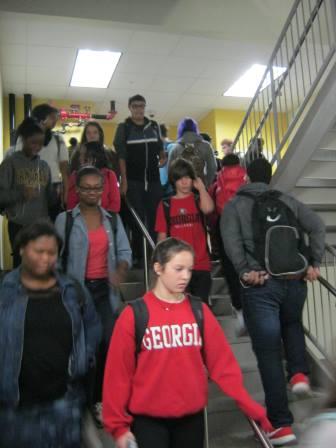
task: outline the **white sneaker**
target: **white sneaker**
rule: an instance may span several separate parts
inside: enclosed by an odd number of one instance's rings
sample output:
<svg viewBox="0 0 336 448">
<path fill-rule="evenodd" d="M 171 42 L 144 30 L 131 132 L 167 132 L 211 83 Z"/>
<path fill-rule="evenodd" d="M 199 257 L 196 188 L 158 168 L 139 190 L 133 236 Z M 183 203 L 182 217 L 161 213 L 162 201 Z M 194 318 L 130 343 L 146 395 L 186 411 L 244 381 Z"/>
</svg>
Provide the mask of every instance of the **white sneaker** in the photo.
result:
<svg viewBox="0 0 336 448">
<path fill-rule="evenodd" d="M 243 315 L 243 311 L 242 310 L 238 310 L 233 307 L 233 312 L 234 316 L 236 319 L 235 328 L 235 332 L 237 337 L 247 336 L 248 335 L 248 331 L 246 327 L 245 322 Z"/>
<path fill-rule="evenodd" d="M 92 415 L 96 425 L 99 428 L 103 428 L 102 406 L 102 402 L 98 402 L 94 404 L 92 408 Z"/>
</svg>

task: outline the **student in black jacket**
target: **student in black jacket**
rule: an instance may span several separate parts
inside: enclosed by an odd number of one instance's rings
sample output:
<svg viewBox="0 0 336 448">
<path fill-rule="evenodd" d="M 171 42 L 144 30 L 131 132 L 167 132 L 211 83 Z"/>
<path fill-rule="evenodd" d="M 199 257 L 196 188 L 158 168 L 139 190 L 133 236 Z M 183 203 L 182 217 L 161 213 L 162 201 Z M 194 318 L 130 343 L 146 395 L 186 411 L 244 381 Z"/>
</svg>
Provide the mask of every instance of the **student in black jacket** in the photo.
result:
<svg viewBox="0 0 336 448">
<path fill-rule="evenodd" d="M 159 202 L 162 196 L 162 189 L 160 181 L 159 167 L 163 166 L 166 162 L 163 145 L 158 124 L 145 116 L 146 99 L 140 95 L 136 95 L 129 98 L 128 105 L 131 115 L 125 122 L 119 124 L 114 141 L 114 145 L 119 157 L 119 164 L 121 177 L 120 192 L 122 196 L 126 196 L 140 217 L 145 223 L 148 230 L 153 239 L 155 239 L 155 231 L 154 231 L 156 211 Z M 137 258 L 141 258 L 141 239 L 137 228 L 134 228 L 134 253 Z"/>
</svg>

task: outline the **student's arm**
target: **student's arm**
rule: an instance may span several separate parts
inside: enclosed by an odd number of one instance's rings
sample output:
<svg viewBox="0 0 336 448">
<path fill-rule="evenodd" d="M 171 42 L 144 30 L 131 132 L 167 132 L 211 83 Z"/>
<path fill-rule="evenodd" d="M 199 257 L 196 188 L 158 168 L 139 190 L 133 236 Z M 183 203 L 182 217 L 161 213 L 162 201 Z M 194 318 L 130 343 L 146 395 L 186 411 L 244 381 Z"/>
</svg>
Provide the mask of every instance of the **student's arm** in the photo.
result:
<svg viewBox="0 0 336 448">
<path fill-rule="evenodd" d="M 108 198 L 108 203 L 107 207 L 104 207 L 109 211 L 113 211 L 111 212 L 119 213 L 120 211 L 120 192 L 118 186 L 117 178 L 115 174 L 112 170 L 108 169 L 106 175 L 105 180 L 108 184 L 109 191 Z M 103 188 L 106 188 L 105 184 Z"/>
<path fill-rule="evenodd" d="M 213 181 L 216 175 L 217 169 L 217 165 L 215 156 L 212 147 L 208 144 L 209 149 L 207 152 L 206 162 L 207 176 L 207 185 L 210 185 Z"/>
<path fill-rule="evenodd" d="M 115 272 L 111 272 L 109 276 L 109 280 L 111 284 L 115 287 L 119 287 L 126 277 L 127 271 L 131 268 L 132 264 L 132 251 L 122 222 L 118 214 L 117 217 L 117 227 L 114 241 L 116 245 L 116 268 Z"/>
<path fill-rule="evenodd" d="M 159 232 L 157 236 L 157 242 L 163 241 L 164 240 L 167 238 L 167 233 L 163 232 Z"/>
<path fill-rule="evenodd" d="M 211 197 L 207 191 L 205 186 L 201 179 L 198 177 L 193 183 L 194 188 L 198 191 L 199 195 L 199 205 L 201 210 L 205 215 L 211 213 L 214 209 L 214 203 Z"/>
<path fill-rule="evenodd" d="M 242 372 L 221 327 L 214 316 L 205 304 L 203 305 L 204 319 L 204 359 L 209 373 L 209 377 L 220 387 L 224 394 L 232 398 L 243 413 L 254 420 L 260 423 L 264 430 L 270 431 L 272 427 L 266 416 L 266 409 L 252 399 L 244 386 Z"/>
<path fill-rule="evenodd" d="M 131 395 L 133 377 L 136 369 L 135 344 L 135 326 L 134 317 L 132 309 L 128 306 L 122 313 L 116 323 L 111 340 L 106 363 L 105 370 L 103 392 L 103 420 L 106 431 L 111 434 L 117 441 L 123 436 L 130 431 L 130 426 L 132 422 L 133 418 L 128 412 L 128 405 Z"/>
<path fill-rule="evenodd" d="M 14 170 L 11 160 L 11 157 L 8 157 L 1 163 L 0 168 L 0 201 L 1 207 L 5 207 L 10 206 L 20 201 L 20 202 L 24 201 L 24 188 L 17 185 L 15 185 Z"/>
<path fill-rule="evenodd" d="M 156 214 L 156 217 L 155 230 L 157 233 L 157 241 L 159 242 L 167 238 L 167 225 L 165 215 L 164 213 L 162 201 L 161 201 L 158 206 Z"/>
<path fill-rule="evenodd" d="M 78 195 L 76 189 L 76 172 L 74 172 L 69 176 L 68 193 L 66 202 L 67 208 L 69 210 L 73 208 L 78 204 L 79 200 Z"/>
<path fill-rule="evenodd" d="M 57 137 L 59 140 L 60 149 L 59 152 L 59 169 L 61 174 L 63 186 L 63 197 L 61 198 L 65 207 L 66 203 L 68 192 L 68 184 L 70 168 L 69 167 L 69 152 L 66 146 L 63 138 L 59 134 Z"/>
<path fill-rule="evenodd" d="M 59 163 L 59 167 L 62 179 L 63 187 L 63 197 L 62 199 L 64 207 L 66 208 L 68 194 L 69 182 L 69 165 L 68 161 L 62 161 Z"/>
<path fill-rule="evenodd" d="M 126 145 L 125 124 L 121 122 L 118 126 L 115 137 L 113 143 L 115 149 L 118 155 L 119 160 L 120 178 L 120 192 L 121 196 L 125 196 L 127 192 L 128 186 L 127 182 L 126 159 L 126 149 L 127 151 Z"/>
<path fill-rule="evenodd" d="M 162 150 L 160 150 L 159 161 L 159 166 L 160 168 L 164 166 L 165 164 L 166 166 L 167 161 L 167 157 L 165 152 L 162 148 Z"/>
</svg>

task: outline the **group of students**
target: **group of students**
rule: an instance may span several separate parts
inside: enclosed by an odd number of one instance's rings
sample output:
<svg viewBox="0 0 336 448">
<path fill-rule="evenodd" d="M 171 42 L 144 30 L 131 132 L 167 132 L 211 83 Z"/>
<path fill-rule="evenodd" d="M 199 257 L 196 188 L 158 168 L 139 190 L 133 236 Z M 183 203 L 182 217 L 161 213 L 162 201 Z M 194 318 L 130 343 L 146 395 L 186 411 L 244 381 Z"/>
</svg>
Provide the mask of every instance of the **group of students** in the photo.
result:
<svg viewBox="0 0 336 448">
<path fill-rule="evenodd" d="M 57 215 L 54 226 L 45 220 L 55 199 L 49 165 L 38 156 L 45 142 L 45 132 L 36 118 L 25 119 L 18 129 L 22 149 L 7 157 L 0 167 L 0 204 L 7 214 L 16 268 L 3 279 L 0 289 L 0 365 L 4 366 L 0 381 L 0 421 L 5 431 L 0 432 L 0 447 L 79 447 L 83 412 L 87 405 L 94 408 L 97 421 L 102 407 L 104 427 L 116 440 L 117 448 L 125 448 L 135 438 L 140 448 L 202 448 L 204 435 L 203 411 L 207 401 L 207 382 L 210 377 L 228 395 L 234 399 L 242 412 L 258 422 L 269 435 L 275 446 L 295 441 L 286 394 L 286 382 L 282 367 L 281 340 L 285 345 L 290 383 L 294 391 L 309 385 L 301 318 L 306 289 L 303 279 L 316 280 L 323 251 L 324 237 L 323 224 L 308 208 L 284 194 L 281 198 L 295 214 L 311 241 L 311 255 L 304 274 L 299 277 L 274 278 L 267 273 L 263 264 L 253 253 L 253 198 L 270 190 L 271 166 L 263 157 L 253 161 L 246 170 L 239 165 L 240 159 L 232 154 L 225 155 L 222 170 L 217 174 L 205 143 L 197 153 L 202 165 L 186 155 L 199 139 L 194 120 L 184 120 L 180 127 L 182 137 L 170 152 L 168 174 L 173 193 L 163 200 L 158 168 L 168 163 L 157 124 L 144 116 L 146 101 L 140 94 L 129 100 L 131 117 L 118 127 L 114 143 L 119 157 L 120 192 L 99 124 L 86 124 L 82 145 L 72 156 L 73 167 L 64 196 L 67 210 Z M 235 308 L 242 308 L 257 358 L 265 392 L 267 411 L 250 397 L 243 385 L 242 374 L 221 328 L 207 305 L 211 286 L 211 263 L 207 245 L 209 224 L 214 228 Z M 119 287 L 132 263 L 132 251 L 119 213 L 121 196 L 126 195 L 158 243 L 152 255 L 154 282 L 152 289 L 120 313 L 122 307 Z M 136 257 L 142 256 L 133 237 L 132 250 Z M 204 176 L 197 171 L 201 165 Z"/>
</svg>

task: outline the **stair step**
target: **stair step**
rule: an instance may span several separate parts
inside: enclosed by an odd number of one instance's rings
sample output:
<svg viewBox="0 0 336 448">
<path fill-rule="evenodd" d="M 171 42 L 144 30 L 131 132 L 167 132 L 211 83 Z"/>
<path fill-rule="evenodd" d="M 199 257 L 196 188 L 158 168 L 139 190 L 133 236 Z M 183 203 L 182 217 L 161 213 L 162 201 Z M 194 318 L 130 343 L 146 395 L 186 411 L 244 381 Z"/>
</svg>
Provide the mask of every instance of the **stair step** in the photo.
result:
<svg viewBox="0 0 336 448">
<path fill-rule="evenodd" d="M 335 149 L 320 149 L 314 153 L 311 159 L 311 161 L 334 162 L 336 161 L 336 153 Z"/>
<path fill-rule="evenodd" d="M 296 188 L 308 187 L 311 188 L 335 188 L 336 186 L 336 178 L 320 178 L 304 177 L 299 179 L 296 185 Z"/>
<path fill-rule="evenodd" d="M 212 305 L 211 307 L 212 311 L 217 317 L 221 316 L 230 316 L 232 315 L 232 311 L 231 300 L 229 295 L 211 295 L 210 298 L 210 302 Z"/>
<path fill-rule="evenodd" d="M 249 335 L 238 337 L 237 338 L 236 331 L 237 320 L 232 316 L 232 312 L 231 315 L 227 315 L 221 316 L 218 319 L 219 322 L 230 344 L 234 343 L 249 342 L 250 340 Z"/>
<path fill-rule="evenodd" d="M 317 212 L 331 212 L 336 211 L 336 204 L 325 204 L 314 203 L 310 204 L 306 204 L 308 207 Z"/>
<path fill-rule="evenodd" d="M 227 283 L 224 277 L 214 277 L 213 279 L 212 277 L 211 295 L 219 294 L 228 293 L 228 288 Z"/>
</svg>

